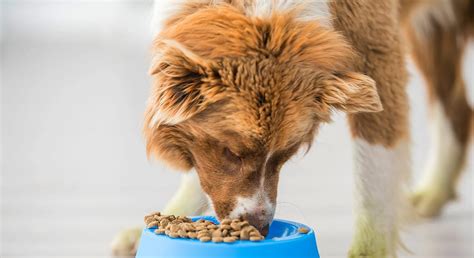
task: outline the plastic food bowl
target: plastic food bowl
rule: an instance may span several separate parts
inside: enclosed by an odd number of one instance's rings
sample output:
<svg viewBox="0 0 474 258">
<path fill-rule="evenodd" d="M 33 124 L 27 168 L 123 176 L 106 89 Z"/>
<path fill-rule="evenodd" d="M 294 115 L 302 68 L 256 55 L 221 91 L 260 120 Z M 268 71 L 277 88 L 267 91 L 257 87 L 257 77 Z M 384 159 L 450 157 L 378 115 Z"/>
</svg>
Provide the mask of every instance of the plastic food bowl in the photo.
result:
<svg viewBox="0 0 474 258">
<path fill-rule="evenodd" d="M 269 233 L 263 241 L 256 242 L 246 241 L 237 241 L 233 243 L 213 243 L 211 242 L 203 243 L 195 239 L 173 239 L 163 235 L 157 235 L 153 232 L 157 228 L 145 229 L 142 233 L 140 243 L 136 257 L 140 258 L 151 257 L 181 258 L 188 257 L 199 258 L 203 257 L 236 258 L 260 258 L 264 257 L 279 258 L 298 258 L 302 257 L 313 258 L 319 258 L 315 235 L 314 231 L 305 225 L 290 221 L 274 219 L 270 227 Z M 202 218 L 217 223 L 217 220 L 213 217 L 193 217 L 194 221 Z M 298 227 L 305 227 L 311 230 L 306 234 L 302 234 L 298 232 Z"/>
</svg>

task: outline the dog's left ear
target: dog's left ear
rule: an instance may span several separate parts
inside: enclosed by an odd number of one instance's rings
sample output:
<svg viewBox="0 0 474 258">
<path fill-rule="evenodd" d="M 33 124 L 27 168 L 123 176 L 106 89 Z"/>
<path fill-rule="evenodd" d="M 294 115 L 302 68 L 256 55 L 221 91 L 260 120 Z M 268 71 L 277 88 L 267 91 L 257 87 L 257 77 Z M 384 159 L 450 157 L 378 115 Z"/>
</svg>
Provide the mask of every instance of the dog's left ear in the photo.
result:
<svg viewBox="0 0 474 258">
<path fill-rule="evenodd" d="M 215 86 L 216 80 L 212 68 L 214 64 L 207 60 L 197 55 L 180 43 L 173 40 L 156 40 L 154 47 L 156 51 L 150 70 L 150 74 L 154 77 L 154 81 L 151 95 L 149 99 L 146 114 L 146 125 L 150 127 L 154 127 L 160 124 L 174 125 L 184 121 L 202 111 L 213 102 L 217 101 L 219 93 L 222 91 L 220 87 Z"/>
<path fill-rule="evenodd" d="M 368 76 L 354 72 L 343 72 L 345 73 L 327 74 L 321 74 L 317 80 L 317 86 L 316 101 L 329 106 L 349 113 L 370 112 L 378 112 L 383 110 L 382 104 L 378 94 L 375 81 Z"/>
</svg>

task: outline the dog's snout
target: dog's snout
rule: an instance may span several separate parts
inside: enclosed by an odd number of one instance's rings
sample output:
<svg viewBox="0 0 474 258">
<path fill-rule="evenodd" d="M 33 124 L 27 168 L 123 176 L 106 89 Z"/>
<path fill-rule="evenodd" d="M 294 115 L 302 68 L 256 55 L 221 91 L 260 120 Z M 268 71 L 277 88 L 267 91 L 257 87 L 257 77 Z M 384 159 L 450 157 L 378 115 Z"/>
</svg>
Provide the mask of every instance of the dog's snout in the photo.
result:
<svg viewBox="0 0 474 258">
<path fill-rule="evenodd" d="M 268 224 L 263 227 L 264 228 L 259 229 L 260 233 L 264 236 L 267 236 L 269 232 L 269 229 L 270 225 Z"/>
<path fill-rule="evenodd" d="M 271 218 L 264 213 L 260 213 L 262 214 L 248 214 L 243 218 L 246 220 L 253 226 L 260 231 L 260 233 L 264 236 L 268 235 Z"/>
</svg>

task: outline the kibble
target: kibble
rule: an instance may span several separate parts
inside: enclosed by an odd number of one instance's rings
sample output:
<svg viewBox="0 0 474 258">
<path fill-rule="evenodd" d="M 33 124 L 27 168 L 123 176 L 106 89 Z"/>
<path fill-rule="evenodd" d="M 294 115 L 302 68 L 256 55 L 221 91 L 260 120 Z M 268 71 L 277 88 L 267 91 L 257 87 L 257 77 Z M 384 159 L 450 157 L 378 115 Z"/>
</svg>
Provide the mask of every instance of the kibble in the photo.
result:
<svg viewBox="0 0 474 258">
<path fill-rule="evenodd" d="M 231 220 L 229 219 L 225 219 L 221 221 L 221 225 L 229 225 L 231 222 Z"/>
<path fill-rule="evenodd" d="M 223 219 L 219 225 L 217 225 L 211 221 L 200 219 L 194 222 L 189 218 L 181 216 L 164 215 L 159 212 L 156 212 L 144 217 L 144 220 L 148 228 L 158 228 L 154 230 L 155 234 L 161 235 L 165 235 L 172 238 L 182 238 L 197 239 L 202 242 L 227 243 L 231 243 L 240 240 L 260 241 L 264 239 L 260 232 L 254 227 L 250 225 L 248 221 L 244 221 L 237 219 Z"/>
<path fill-rule="evenodd" d="M 302 234 L 306 234 L 309 233 L 310 230 L 308 228 L 304 227 L 300 227 L 299 229 L 298 227 L 298 232 Z"/>
<path fill-rule="evenodd" d="M 235 237 L 226 237 L 222 240 L 226 243 L 232 243 L 236 241 L 238 239 Z"/>
<path fill-rule="evenodd" d="M 193 232 L 189 232 L 188 231 L 187 236 L 192 239 L 196 239 L 197 237 L 197 233 Z"/>
<path fill-rule="evenodd" d="M 252 236 L 248 239 L 251 241 L 255 241 L 253 242 L 258 241 L 264 240 L 263 239 L 263 237 L 259 236 Z"/>
<path fill-rule="evenodd" d="M 206 236 L 207 237 L 202 237 L 198 239 L 202 242 L 208 242 L 212 239 L 210 237 Z"/>
<path fill-rule="evenodd" d="M 217 236 L 212 238 L 212 242 L 217 243 L 223 242 L 224 240 L 221 236 Z"/>
<path fill-rule="evenodd" d="M 241 227 L 240 223 L 237 222 L 237 223 L 232 222 L 230 226 L 231 226 L 232 229 L 237 231 L 240 230 L 241 230 Z"/>
<path fill-rule="evenodd" d="M 174 238 L 178 238 L 181 236 L 179 234 L 174 232 L 170 232 L 168 235 L 169 237 Z"/>
</svg>

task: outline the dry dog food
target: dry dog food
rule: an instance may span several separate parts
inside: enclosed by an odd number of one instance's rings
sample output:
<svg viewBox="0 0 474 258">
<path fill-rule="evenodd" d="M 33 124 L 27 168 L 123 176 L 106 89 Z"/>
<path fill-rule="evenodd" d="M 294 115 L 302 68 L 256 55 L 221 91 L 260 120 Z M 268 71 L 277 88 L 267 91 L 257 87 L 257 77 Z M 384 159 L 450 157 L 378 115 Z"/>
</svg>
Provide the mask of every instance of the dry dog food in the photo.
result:
<svg viewBox="0 0 474 258">
<path fill-rule="evenodd" d="M 306 234 L 309 233 L 310 230 L 308 228 L 304 227 L 299 227 L 298 230 L 298 232 L 302 234 Z"/>
<path fill-rule="evenodd" d="M 157 228 L 154 232 L 160 235 L 166 235 L 172 238 L 182 238 L 197 239 L 202 242 L 227 243 L 232 243 L 239 240 L 260 241 L 264 239 L 260 232 L 247 221 L 236 219 L 233 220 L 227 219 L 222 220 L 220 224 L 214 224 L 213 222 L 201 219 L 194 222 L 188 217 L 169 215 L 163 215 L 159 212 L 156 212 L 149 215 L 145 216 L 144 221 L 148 228 Z"/>
</svg>

